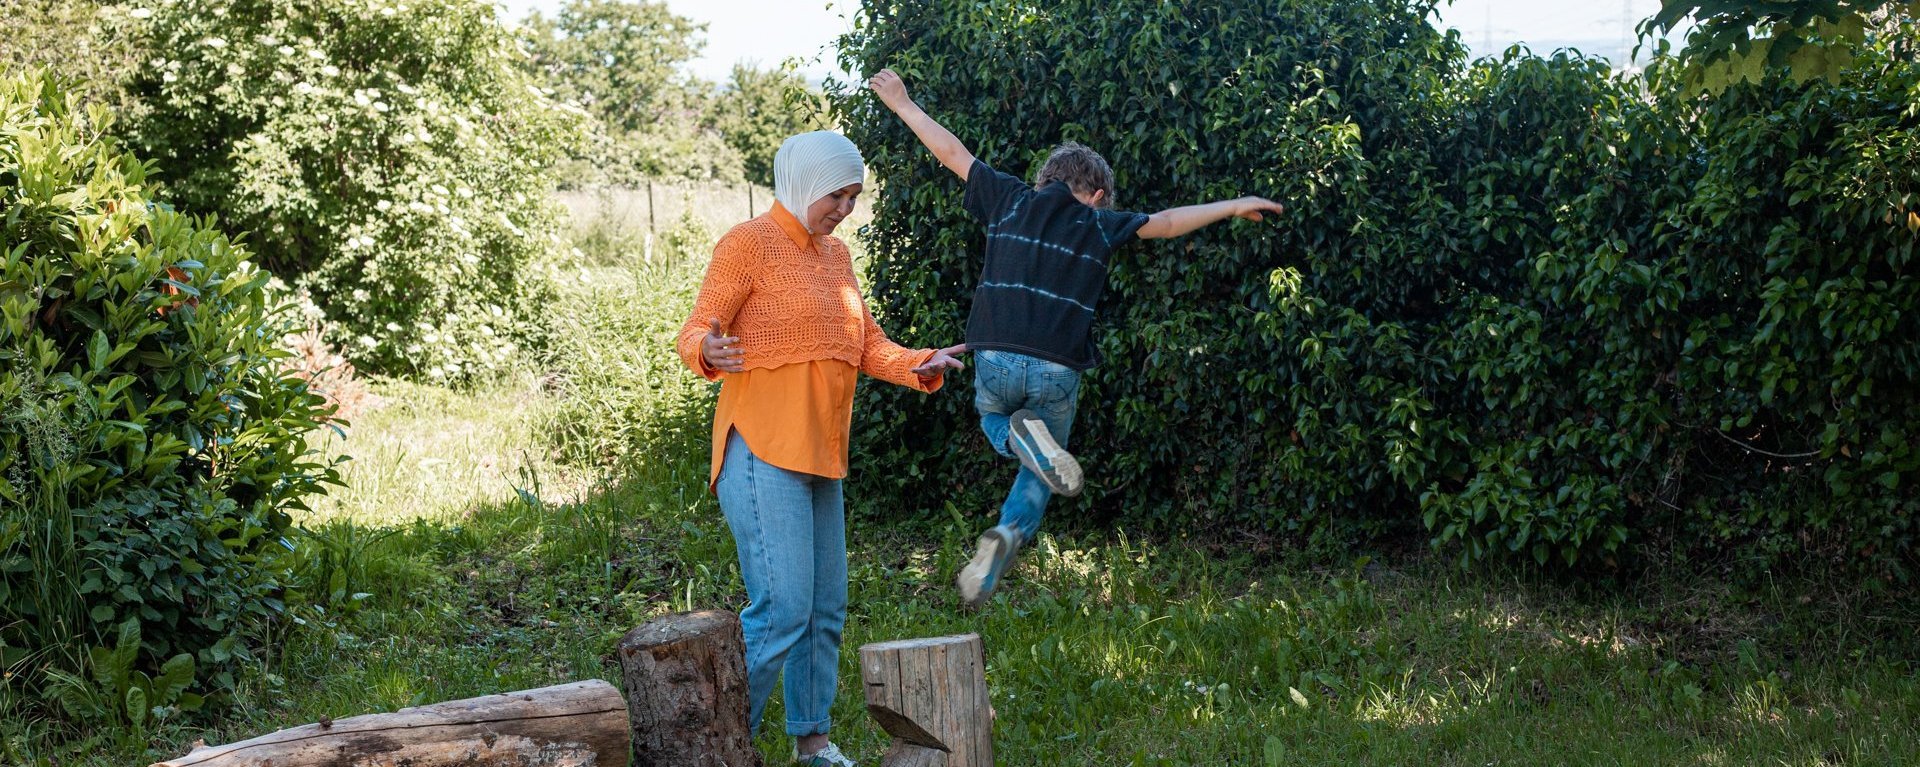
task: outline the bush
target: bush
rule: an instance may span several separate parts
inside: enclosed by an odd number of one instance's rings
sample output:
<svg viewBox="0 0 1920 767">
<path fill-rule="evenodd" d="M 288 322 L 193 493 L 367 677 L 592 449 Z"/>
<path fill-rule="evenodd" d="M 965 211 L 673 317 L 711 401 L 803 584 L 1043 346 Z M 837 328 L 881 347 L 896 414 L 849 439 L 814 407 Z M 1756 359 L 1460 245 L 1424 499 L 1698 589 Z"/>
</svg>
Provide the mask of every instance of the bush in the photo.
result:
<svg viewBox="0 0 1920 767">
<path fill-rule="evenodd" d="M 1415 453 L 1407 427 L 1425 405 L 1403 371 L 1417 364 L 1395 312 L 1435 278 L 1408 251 L 1365 254 L 1384 224 L 1420 210 L 1393 207 L 1403 183 L 1423 170 L 1445 124 L 1445 73 L 1459 68 L 1465 50 L 1425 22 L 1426 5 L 1317 2 L 1269 4 L 1261 14 L 1223 6 L 1201 12 L 1144 2 L 961 6 L 899 13 L 868 5 L 869 24 L 841 43 L 846 68 L 865 73 L 889 65 L 903 74 L 916 98 L 988 162 L 1028 178 L 1054 143 L 1073 139 L 1099 150 L 1114 166 L 1120 207 L 1147 211 L 1238 194 L 1265 194 L 1291 206 L 1277 228 L 1243 223 L 1215 226 L 1180 240 L 1133 246 L 1116 254 L 1095 340 L 1103 362 L 1085 378 L 1074 448 L 1096 473 L 1079 509 L 1169 528 L 1233 522 L 1296 531 L 1338 519 L 1377 527 L 1402 521 L 1408 481 L 1387 457 Z M 840 98 L 839 109 L 877 176 L 868 274 L 877 314 L 908 343 L 945 343 L 961 335 L 984 241 L 982 229 L 960 210 L 961 185 L 929 157 L 903 126 L 865 97 Z M 883 387 L 866 387 L 856 411 L 855 497 L 905 496 L 927 476 L 1007 476 L 978 436 L 964 381 L 957 392 L 934 398 L 903 397 Z M 1379 292 L 1360 312 L 1326 311 L 1320 320 L 1350 329 L 1352 345 L 1313 358 L 1303 339 L 1272 333 L 1277 269 L 1309 267 L 1317 260 Z M 991 505 L 1002 488 L 990 487 L 967 502 Z"/>
<path fill-rule="evenodd" d="M 43 74 L 27 73 L 0 79 L 0 326 L 0 665 L 12 687 L 21 673 L 31 687 L 42 670 L 80 671 L 88 649 L 130 634 L 138 650 L 117 650 L 115 667 L 91 669 L 126 681 L 135 670 L 175 680 L 183 662 L 161 663 L 183 653 L 197 659 L 201 683 L 216 690 L 230 684 L 249 630 L 279 611 L 277 574 L 264 562 L 289 526 L 288 513 L 335 475 L 306 451 L 305 438 L 323 416 L 321 399 L 282 370 L 278 339 L 288 329 L 264 290 L 270 276 L 254 265 L 247 250 L 215 229 L 212 220 L 189 216 L 152 202 L 151 168 L 105 136 L 108 111 L 98 106 L 82 114 L 77 100 Z M 147 713 L 138 706 L 125 714 L 137 722 Z"/>
<path fill-rule="evenodd" d="M 776 69 L 764 70 L 742 64 L 734 65 L 723 91 L 714 100 L 704 119 L 724 136 L 727 144 L 741 156 L 746 179 L 753 184 L 770 187 L 773 183 L 773 157 L 785 138 L 804 132 L 832 127 L 826 123 L 827 112 L 821 95 L 796 70 L 796 63 L 790 61 Z"/>
<path fill-rule="evenodd" d="M 110 0 L 8 0 L 5 13 L 0 15 L 0 69 L 45 70 L 69 83 L 66 88 L 81 95 L 84 101 L 104 103 L 125 111 L 135 106 L 118 87 L 113 75 L 138 68 L 146 59 L 139 47 L 113 36 L 111 24 L 102 24 L 102 17 L 112 18 L 129 11 Z"/>
<path fill-rule="evenodd" d="M 170 197 L 190 209 L 218 212 L 232 226 L 249 231 L 265 264 L 309 291 L 341 333 L 333 339 L 350 359 L 373 371 L 456 382 L 498 371 L 525 349 L 545 345 L 543 307 L 551 300 L 544 260 L 559 244 L 549 167 L 575 138 L 578 117 L 549 102 L 516 64 L 520 52 L 495 19 L 493 5 L 475 0 L 418 0 L 402 3 L 337 0 L 157 0 L 135 35 L 157 58 L 133 78 L 129 88 L 149 109 L 134 128 L 135 141 L 170 174 Z"/>
<path fill-rule="evenodd" d="M 841 41 L 849 71 L 901 70 L 917 99 L 991 164 L 1027 176 L 1054 142 L 1074 139 L 1102 151 L 1115 168 L 1121 206 L 1146 211 L 1251 192 L 1289 204 L 1277 228 L 1236 223 L 1116 253 L 1096 341 L 1105 362 L 1086 379 L 1075 447 L 1096 473 L 1080 511 L 1181 531 L 1227 523 L 1284 531 L 1375 534 L 1423 529 L 1468 560 L 1504 556 L 1568 565 L 1615 557 L 1636 534 L 1679 533 L 1682 548 L 1760 545 L 1761 563 L 1789 554 L 1780 537 L 1836 542 L 1825 550 L 1896 568 L 1912 558 L 1919 362 L 1892 338 L 1913 337 L 1920 301 L 1909 265 L 1915 234 L 1904 222 L 1920 183 L 1912 64 L 1882 52 L 1845 82 L 1798 89 L 1776 77 L 1716 100 L 1685 99 L 1661 65 L 1643 80 L 1615 77 L 1603 62 L 1564 52 L 1542 59 L 1520 49 L 1470 66 L 1458 41 L 1426 23 L 1432 3 L 1280 2 L 1199 12 L 1140 0 L 920 8 L 867 4 L 868 23 Z M 877 311 L 905 342 L 940 343 L 960 335 L 983 244 L 981 228 L 960 211 L 961 186 L 868 96 L 842 91 L 836 103 L 878 177 L 869 274 Z M 860 396 L 854 496 L 932 507 L 938 495 L 915 496 L 928 477 L 1006 476 L 976 437 L 966 391 L 927 399 L 869 386 Z M 964 499 L 984 507 L 997 501 L 997 481 Z"/>
</svg>

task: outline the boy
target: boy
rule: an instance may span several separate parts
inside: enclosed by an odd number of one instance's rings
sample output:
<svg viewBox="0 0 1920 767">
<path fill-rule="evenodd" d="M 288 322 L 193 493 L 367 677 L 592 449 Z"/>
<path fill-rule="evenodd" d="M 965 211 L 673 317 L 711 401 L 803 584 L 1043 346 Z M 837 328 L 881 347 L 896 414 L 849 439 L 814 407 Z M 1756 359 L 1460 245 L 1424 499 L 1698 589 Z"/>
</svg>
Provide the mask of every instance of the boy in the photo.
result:
<svg viewBox="0 0 1920 767">
<path fill-rule="evenodd" d="M 986 437 L 996 452 L 1019 461 L 1022 467 L 1001 510 L 1000 523 L 979 537 L 977 553 L 956 579 L 964 602 L 977 608 L 987 600 L 1019 549 L 1033 541 L 1051 494 L 1076 496 L 1082 489 L 1082 468 L 1065 448 L 1074 416 L 1081 373 L 1097 363 L 1090 327 L 1103 288 L 1111 252 L 1135 237 L 1146 239 L 1175 237 L 1234 216 L 1260 222 L 1263 212 L 1282 213 L 1282 205 L 1255 196 L 1171 209 L 1150 215 L 1112 211 L 1113 175 L 1105 160 L 1089 148 L 1071 142 L 1056 147 L 1030 186 L 985 164 L 911 100 L 899 75 L 884 69 L 868 82 L 879 99 L 905 122 L 937 159 L 965 183 L 964 207 L 987 227 L 986 255 L 967 328 L 965 348 L 975 353 L 975 402 Z"/>
</svg>

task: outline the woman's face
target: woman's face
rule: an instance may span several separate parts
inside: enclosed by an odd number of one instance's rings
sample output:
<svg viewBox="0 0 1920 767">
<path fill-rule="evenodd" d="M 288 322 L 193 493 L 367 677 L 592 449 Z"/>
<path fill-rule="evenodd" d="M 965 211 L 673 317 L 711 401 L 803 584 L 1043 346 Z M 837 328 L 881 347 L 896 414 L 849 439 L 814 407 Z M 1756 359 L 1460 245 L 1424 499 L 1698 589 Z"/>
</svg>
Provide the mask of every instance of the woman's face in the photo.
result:
<svg viewBox="0 0 1920 767">
<path fill-rule="evenodd" d="M 836 226 L 852 212 L 858 195 L 863 191 L 863 184 L 855 183 L 834 191 L 812 203 L 806 213 L 806 220 L 810 231 L 817 236 L 831 234 Z"/>
</svg>

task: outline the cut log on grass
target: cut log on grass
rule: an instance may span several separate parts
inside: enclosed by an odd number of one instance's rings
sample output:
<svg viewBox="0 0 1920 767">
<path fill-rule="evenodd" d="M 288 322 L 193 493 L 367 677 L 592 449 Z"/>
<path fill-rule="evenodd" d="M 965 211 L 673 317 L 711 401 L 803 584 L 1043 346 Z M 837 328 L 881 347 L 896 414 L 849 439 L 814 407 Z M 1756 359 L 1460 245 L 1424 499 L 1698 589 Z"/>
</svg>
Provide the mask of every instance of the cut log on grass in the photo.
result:
<svg viewBox="0 0 1920 767">
<path fill-rule="evenodd" d="M 525 691 L 492 695 L 306 725 L 227 745 L 197 748 L 186 755 L 150 767 L 523 767 L 627 767 L 629 761 L 626 707 L 617 688 L 603 681 L 588 681 Z"/>
<path fill-rule="evenodd" d="M 738 616 L 727 610 L 712 610 L 664 616 L 626 633 L 616 650 L 622 669 L 622 682 L 628 697 L 636 767 L 759 767 L 763 763 L 751 740 L 743 632 Z"/>
<path fill-rule="evenodd" d="M 986 683 L 983 644 L 978 633 L 953 636 L 867 644 L 859 649 L 868 710 L 881 727 L 894 738 L 893 746 L 881 761 L 881 767 L 992 767 L 992 712 Z"/>
</svg>

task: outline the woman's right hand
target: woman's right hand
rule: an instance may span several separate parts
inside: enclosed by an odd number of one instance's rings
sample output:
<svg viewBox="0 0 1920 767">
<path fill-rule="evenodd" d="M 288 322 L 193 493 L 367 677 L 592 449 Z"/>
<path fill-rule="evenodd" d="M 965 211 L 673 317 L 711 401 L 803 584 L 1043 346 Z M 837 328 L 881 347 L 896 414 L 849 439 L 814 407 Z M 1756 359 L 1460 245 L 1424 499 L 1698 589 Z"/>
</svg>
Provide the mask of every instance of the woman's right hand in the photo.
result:
<svg viewBox="0 0 1920 767">
<path fill-rule="evenodd" d="M 740 338 L 724 335 L 720 320 L 716 318 L 710 318 L 709 333 L 702 339 L 702 359 L 709 368 L 730 373 L 745 372 L 744 351 L 737 346 Z"/>
</svg>

